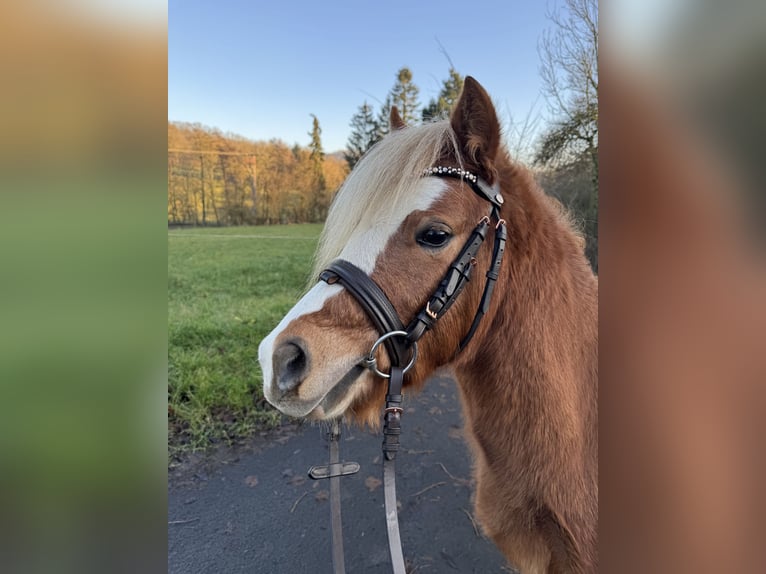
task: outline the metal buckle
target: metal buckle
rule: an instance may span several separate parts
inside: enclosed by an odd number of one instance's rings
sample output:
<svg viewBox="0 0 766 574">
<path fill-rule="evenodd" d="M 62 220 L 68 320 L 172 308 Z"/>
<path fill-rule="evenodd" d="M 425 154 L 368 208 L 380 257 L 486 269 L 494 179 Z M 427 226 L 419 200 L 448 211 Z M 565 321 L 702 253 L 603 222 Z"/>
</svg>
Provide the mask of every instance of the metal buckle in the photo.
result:
<svg viewBox="0 0 766 574">
<path fill-rule="evenodd" d="M 344 476 L 357 473 L 360 469 L 359 463 L 353 462 L 344 462 L 340 463 L 334 463 L 327 465 L 316 465 L 311 467 L 308 472 L 308 476 L 314 480 L 318 480 L 330 478 L 338 476 Z"/>
<path fill-rule="evenodd" d="M 361 365 L 372 371 L 379 376 L 385 379 L 390 378 L 390 374 L 381 372 L 377 367 L 377 362 L 375 357 L 375 353 L 379 345 L 386 340 L 395 336 L 406 336 L 409 334 L 405 331 L 392 331 L 380 337 L 373 345 L 367 357 L 362 360 Z M 402 372 L 405 373 L 413 367 L 418 355 L 418 351 L 417 342 L 413 342 L 412 345 L 413 350 L 411 359 L 407 365 L 403 368 Z"/>
</svg>

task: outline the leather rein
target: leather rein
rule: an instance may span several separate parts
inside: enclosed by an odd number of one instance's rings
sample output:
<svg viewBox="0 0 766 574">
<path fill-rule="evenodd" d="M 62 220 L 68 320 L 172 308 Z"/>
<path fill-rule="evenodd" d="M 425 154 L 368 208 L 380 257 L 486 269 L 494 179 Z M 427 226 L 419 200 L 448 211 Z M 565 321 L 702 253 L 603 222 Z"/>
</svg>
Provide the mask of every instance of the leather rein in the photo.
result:
<svg viewBox="0 0 766 574">
<path fill-rule="evenodd" d="M 417 359 L 417 342 L 447 312 L 470 280 L 477 261 L 476 256 L 486 237 L 491 223 L 495 220 L 494 247 L 481 300 L 470 328 L 459 344 L 456 355 L 469 343 L 488 309 L 503 258 L 507 236 L 506 222 L 499 217 L 503 199 L 497 184 L 491 186 L 473 173 L 455 167 L 435 166 L 425 170 L 423 176 L 454 178 L 466 182 L 476 194 L 490 204 L 490 212 L 480 220 L 434 292 L 424 306 L 406 327 L 385 293 L 366 273 L 350 262 L 340 259 L 334 261 L 320 274 L 319 279 L 329 284 L 340 284 L 354 297 L 380 334 L 361 366 L 388 381 L 384 419 L 383 462 L 385 509 L 389 546 L 394 574 L 406 574 L 399 532 L 396 501 L 395 462 L 401 432 L 402 390 L 405 373 L 413 367 Z M 335 574 L 345 574 L 340 505 L 340 476 L 356 473 L 360 468 L 357 463 L 339 463 L 340 424 L 335 420 L 327 437 L 330 443 L 330 465 L 311 467 L 308 475 L 314 479 L 330 478 L 332 534 L 333 538 L 333 562 Z M 391 365 L 388 374 L 379 370 L 375 356 L 378 348 L 382 343 L 386 348 Z"/>
</svg>

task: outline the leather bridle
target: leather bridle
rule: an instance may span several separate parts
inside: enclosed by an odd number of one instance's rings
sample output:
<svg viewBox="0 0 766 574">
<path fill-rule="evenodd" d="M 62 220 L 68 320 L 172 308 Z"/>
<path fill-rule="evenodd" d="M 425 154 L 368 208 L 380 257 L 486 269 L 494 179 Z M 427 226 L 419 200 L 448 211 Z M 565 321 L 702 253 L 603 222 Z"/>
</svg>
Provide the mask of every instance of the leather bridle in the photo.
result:
<svg viewBox="0 0 766 574">
<path fill-rule="evenodd" d="M 503 258 L 507 237 L 506 222 L 500 218 L 500 210 L 504 200 L 496 183 L 493 187 L 475 174 L 456 167 L 435 166 L 424 171 L 423 176 L 455 178 L 467 183 L 476 194 L 490 204 L 489 213 L 480 220 L 434 292 L 423 307 L 405 327 L 395 308 L 383 291 L 366 273 L 350 262 L 340 259 L 334 261 L 320 274 L 319 279 L 329 284 L 340 284 L 353 296 L 381 335 L 361 365 L 380 377 L 388 380 L 384 421 L 383 459 L 384 469 L 384 490 L 388 538 L 394 574 L 406 574 L 399 533 L 396 503 L 395 476 L 395 460 L 401 432 L 402 390 L 404 375 L 415 363 L 417 358 L 417 343 L 449 309 L 470 280 L 477 261 L 476 256 L 486 237 L 491 223 L 495 221 L 494 248 L 481 300 L 470 328 L 461 341 L 455 354 L 464 349 L 475 333 L 482 318 L 487 312 Z M 334 421 L 330 436 L 330 466 L 313 466 L 308 473 L 313 479 L 330 478 L 332 528 L 333 534 L 333 561 L 336 574 L 344 573 L 339 486 L 339 477 L 359 470 L 357 463 L 340 463 L 338 449 L 340 434 L 338 421 Z M 385 345 L 390 363 L 389 374 L 379 371 L 375 357 L 378 346 Z"/>
</svg>

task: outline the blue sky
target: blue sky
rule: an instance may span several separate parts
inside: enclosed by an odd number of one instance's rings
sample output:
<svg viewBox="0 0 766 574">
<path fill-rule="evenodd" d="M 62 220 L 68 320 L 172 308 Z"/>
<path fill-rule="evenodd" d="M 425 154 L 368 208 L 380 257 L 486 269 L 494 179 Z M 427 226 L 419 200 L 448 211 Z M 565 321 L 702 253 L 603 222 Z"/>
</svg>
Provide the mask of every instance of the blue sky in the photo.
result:
<svg viewBox="0 0 766 574">
<path fill-rule="evenodd" d="M 437 43 L 442 43 L 460 74 L 474 76 L 492 95 L 503 123 L 523 120 L 532 109 L 534 115 L 546 115 L 546 104 L 540 93 L 538 42 L 543 30 L 551 26 L 545 15 L 553 0 L 440 1 L 395 1 L 391 2 L 282 0 L 260 1 L 228 0 L 169 0 L 168 120 L 198 122 L 258 140 L 278 138 L 292 144 L 308 145 L 312 113 L 319 117 L 325 151 L 342 150 L 348 137 L 350 119 L 365 99 L 377 108 L 394 83 L 397 69 L 408 65 L 420 90 L 421 105 L 437 94 L 450 66 Z"/>
</svg>

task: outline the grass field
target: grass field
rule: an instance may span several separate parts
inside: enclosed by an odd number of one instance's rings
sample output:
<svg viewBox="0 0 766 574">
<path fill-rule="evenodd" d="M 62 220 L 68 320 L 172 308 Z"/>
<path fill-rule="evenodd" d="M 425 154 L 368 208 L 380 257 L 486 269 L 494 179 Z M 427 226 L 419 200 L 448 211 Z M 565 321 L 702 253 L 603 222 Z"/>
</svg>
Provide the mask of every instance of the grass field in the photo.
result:
<svg viewBox="0 0 766 574">
<path fill-rule="evenodd" d="M 305 288 L 313 253 L 321 228 L 320 224 L 285 226 L 168 230 L 168 436 L 170 452 L 203 448 L 219 441 L 231 441 L 245 436 L 260 426 L 277 424 L 280 416 L 262 399 L 261 376 L 257 361 L 257 347 L 261 340 L 279 321 Z"/>
</svg>

